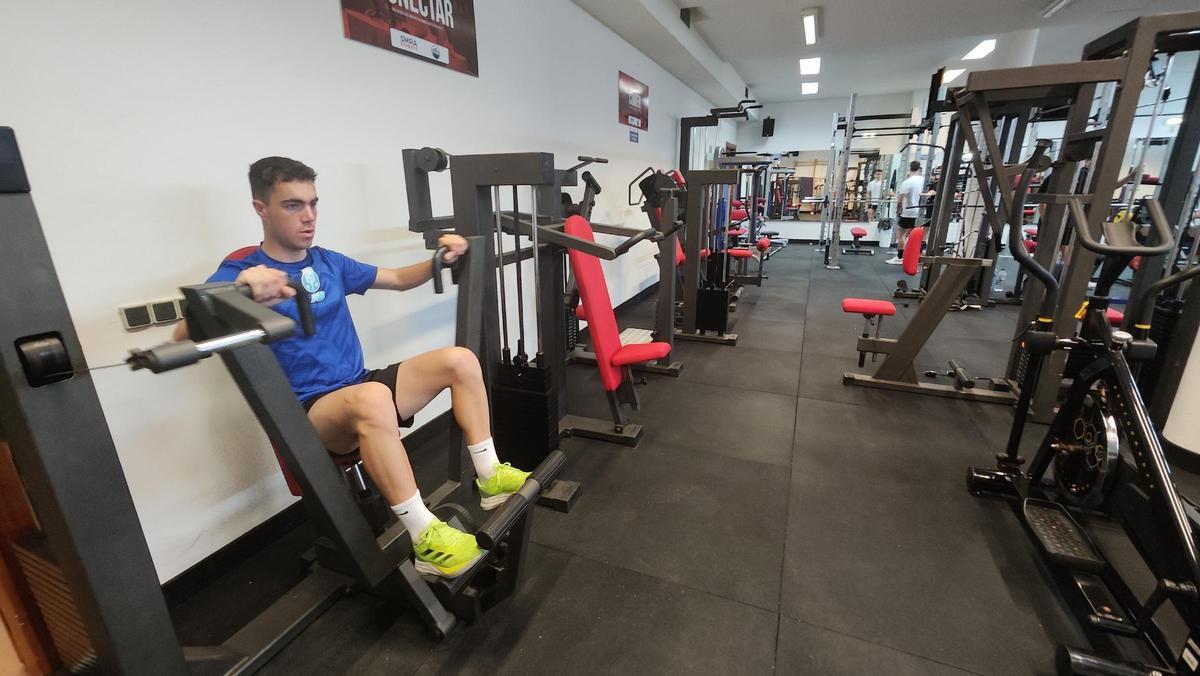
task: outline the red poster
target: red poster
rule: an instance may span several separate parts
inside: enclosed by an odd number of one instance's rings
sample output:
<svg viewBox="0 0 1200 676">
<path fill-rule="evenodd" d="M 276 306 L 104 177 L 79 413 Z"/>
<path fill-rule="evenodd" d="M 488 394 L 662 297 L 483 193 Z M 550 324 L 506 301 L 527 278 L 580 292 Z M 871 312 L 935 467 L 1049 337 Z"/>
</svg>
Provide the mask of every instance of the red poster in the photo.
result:
<svg viewBox="0 0 1200 676">
<path fill-rule="evenodd" d="M 620 123 L 643 130 L 648 130 L 649 116 L 649 87 L 623 72 L 619 72 L 618 85 L 619 94 L 618 117 Z"/>
<path fill-rule="evenodd" d="M 478 76 L 478 55 L 473 0 L 342 0 L 344 35 L 348 38 L 422 59 L 456 71 Z"/>
</svg>

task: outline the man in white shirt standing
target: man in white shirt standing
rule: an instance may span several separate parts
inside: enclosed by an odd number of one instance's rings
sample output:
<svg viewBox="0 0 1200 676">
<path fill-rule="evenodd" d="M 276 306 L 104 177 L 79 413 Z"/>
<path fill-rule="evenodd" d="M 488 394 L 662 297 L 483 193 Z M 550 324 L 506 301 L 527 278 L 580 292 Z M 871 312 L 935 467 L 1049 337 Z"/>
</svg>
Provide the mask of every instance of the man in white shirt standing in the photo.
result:
<svg viewBox="0 0 1200 676">
<path fill-rule="evenodd" d="M 904 250 L 909 235 L 921 214 L 921 199 L 923 195 L 931 194 L 924 190 L 925 185 L 921 162 L 912 160 L 908 176 L 900 185 L 897 190 L 897 211 L 899 215 L 897 223 L 898 228 L 897 237 L 897 255 L 887 261 L 888 264 L 899 265 L 903 263 Z"/>
<path fill-rule="evenodd" d="M 876 170 L 873 175 L 873 179 L 867 184 L 868 212 L 868 221 L 872 222 L 876 220 L 878 209 L 881 203 L 883 192 L 883 183 L 882 179 L 883 173 L 881 170 Z"/>
</svg>

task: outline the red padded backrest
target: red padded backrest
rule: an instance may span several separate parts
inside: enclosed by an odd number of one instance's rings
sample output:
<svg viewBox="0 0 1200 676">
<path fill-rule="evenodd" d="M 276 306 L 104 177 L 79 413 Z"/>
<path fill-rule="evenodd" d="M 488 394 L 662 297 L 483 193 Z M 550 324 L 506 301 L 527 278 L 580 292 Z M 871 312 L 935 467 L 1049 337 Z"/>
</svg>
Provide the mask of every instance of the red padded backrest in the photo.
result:
<svg viewBox="0 0 1200 676">
<path fill-rule="evenodd" d="M 903 260 L 903 269 L 905 273 L 910 276 L 916 275 L 920 268 L 919 262 L 925 231 L 925 227 L 917 227 L 912 230 L 906 242 Z"/>
<path fill-rule="evenodd" d="M 679 241 L 679 236 L 676 232 L 676 265 L 682 265 L 688 258 L 688 256 L 684 255 L 682 241 Z M 662 223 L 662 208 L 659 206 L 659 222 Z M 683 181 L 683 177 L 679 177 L 679 181 Z M 680 172 L 673 172 L 672 173 L 677 174 Z"/>
<path fill-rule="evenodd" d="M 679 170 L 673 170 L 668 174 L 674 181 L 678 187 L 682 188 L 686 187 L 686 181 L 684 177 Z"/>
<path fill-rule="evenodd" d="M 612 365 L 612 359 L 621 346 L 615 315 L 600 262 L 597 257 L 568 247 L 568 257 L 579 291 L 582 304 L 587 312 L 590 341 L 596 356 L 604 389 L 610 392 L 616 390 L 622 379 L 621 369 Z M 567 218 L 563 233 L 593 242 L 594 236 L 589 223 L 582 216 L 574 215 Z"/>
<path fill-rule="evenodd" d="M 239 248 L 232 252 L 225 257 L 224 260 L 229 261 L 235 261 L 243 259 L 248 256 L 260 247 L 256 245 Z"/>
</svg>

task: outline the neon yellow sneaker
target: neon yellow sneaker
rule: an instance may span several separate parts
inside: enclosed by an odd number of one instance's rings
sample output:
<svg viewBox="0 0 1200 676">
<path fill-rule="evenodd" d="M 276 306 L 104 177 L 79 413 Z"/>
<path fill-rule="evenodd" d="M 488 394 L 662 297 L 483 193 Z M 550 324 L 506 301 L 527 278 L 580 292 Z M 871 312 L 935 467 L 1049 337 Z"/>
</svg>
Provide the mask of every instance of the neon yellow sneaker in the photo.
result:
<svg viewBox="0 0 1200 676">
<path fill-rule="evenodd" d="M 491 510 L 500 506 L 511 495 L 521 488 L 530 473 L 514 468 L 508 463 L 501 463 L 494 466 L 494 474 L 485 481 L 475 480 L 481 495 L 480 503 L 483 510 Z"/>
<path fill-rule="evenodd" d="M 463 532 L 436 518 L 424 531 L 414 543 L 416 559 L 415 567 L 419 573 L 436 575 L 441 577 L 454 578 L 466 571 L 484 554 L 477 544 L 474 536 Z"/>
</svg>

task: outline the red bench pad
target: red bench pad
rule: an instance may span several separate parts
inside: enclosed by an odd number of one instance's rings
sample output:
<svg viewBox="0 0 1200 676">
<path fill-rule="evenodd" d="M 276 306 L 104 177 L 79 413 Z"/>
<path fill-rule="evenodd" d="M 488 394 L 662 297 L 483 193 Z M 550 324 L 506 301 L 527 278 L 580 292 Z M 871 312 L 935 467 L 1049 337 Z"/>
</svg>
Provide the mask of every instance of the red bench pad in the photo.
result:
<svg viewBox="0 0 1200 676">
<path fill-rule="evenodd" d="M 752 253 L 749 249 L 739 248 L 731 249 L 727 251 L 728 255 L 734 258 L 748 258 L 752 257 Z"/>
<path fill-rule="evenodd" d="M 586 315 L 589 319 L 589 332 L 603 387 L 608 392 L 614 392 L 624 379 L 620 366 L 642 361 L 661 358 L 669 352 L 669 347 L 666 343 L 650 344 L 664 347 L 641 347 L 630 350 L 621 345 L 615 315 L 599 258 L 574 249 L 568 249 L 568 258 L 578 286 L 582 305 L 587 308 Z M 589 241 L 594 241 L 593 231 L 586 219 L 576 215 L 568 218 L 564 225 L 564 233 Z"/>
<path fill-rule="evenodd" d="M 739 227 L 740 228 L 733 228 L 728 230 L 727 233 L 730 236 L 736 237 L 744 235 L 747 233 L 747 229 Z"/>
<path fill-rule="evenodd" d="M 894 315 L 896 310 L 894 304 L 887 301 L 853 298 L 848 298 L 842 300 L 842 308 L 844 312 L 868 315 L 873 315 L 890 316 Z"/>
<path fill-rule="evenodd" d="M 861 238 L 866 236 L 867 232 L 864 228 L 860 227 L 853 227 L 850 232 L 853 238 Z"/>
<path fill-rule="evenodd" d="M 748 212 L 744 209 L 733 209 L 730 214 L 730 222 L 736 222 L 744 220 L 748 217 Z"/>
<path fill-rule="evenodd" d="M 1106 310 L 1106 318 L 1111 326 L 1120 326 L 1124 319 L 1124 313 L 1111 307 Z"/>
<path fill-rule="evenodd" d="M 920 269 L 919 261 L 926 228 L 922 226 L 913 229 L 906 242 L 902 268 L 906 275 L 913 276 L 917 274 Z"/>
<path fill-rule="evenodd" d="M 611 359 L 612 364 L 619 367 L 647 362 L 664 358 L 670 353 L 671 346 L 664 342 L 651 342 L 625 345 L 618 349 Z"/>
</svg>

